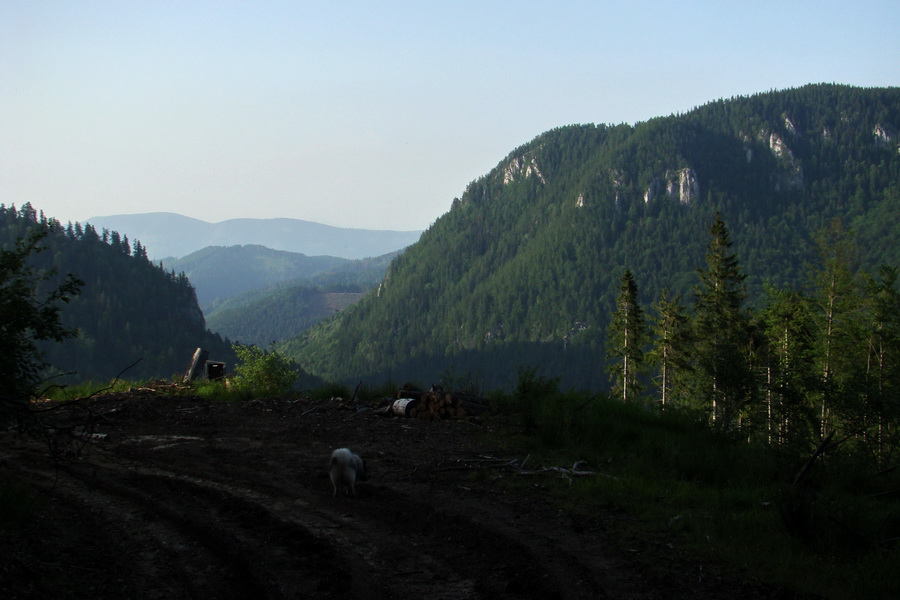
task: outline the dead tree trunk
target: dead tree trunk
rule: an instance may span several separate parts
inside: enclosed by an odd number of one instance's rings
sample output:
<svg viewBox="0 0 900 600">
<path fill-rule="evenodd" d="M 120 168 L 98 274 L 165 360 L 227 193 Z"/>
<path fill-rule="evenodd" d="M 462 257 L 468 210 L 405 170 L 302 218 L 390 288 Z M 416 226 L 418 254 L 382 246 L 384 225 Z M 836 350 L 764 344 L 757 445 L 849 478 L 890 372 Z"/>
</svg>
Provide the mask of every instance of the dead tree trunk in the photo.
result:
<svg viewBox="0 0 900 600">
<path fill-rule="evenodd" d="M 193 356 L 190 367 L 184 378 L 184 383 L 188 383 L 194 380 L 200 375 L 204 368 L 209 356 L 209 352 L 201 348 L 197 348 Z"/>
</svg>

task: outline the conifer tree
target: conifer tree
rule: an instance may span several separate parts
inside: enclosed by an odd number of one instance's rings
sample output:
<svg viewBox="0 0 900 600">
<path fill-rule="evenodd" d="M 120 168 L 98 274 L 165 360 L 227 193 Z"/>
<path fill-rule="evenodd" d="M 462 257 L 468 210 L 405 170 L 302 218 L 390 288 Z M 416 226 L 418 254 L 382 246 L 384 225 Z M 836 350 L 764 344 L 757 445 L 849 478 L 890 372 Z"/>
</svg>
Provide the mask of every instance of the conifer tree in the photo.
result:
<svg viewBox="0 0 900 600">
<path fill-rule="evenodd" d="M 765 389 L 766 433 L 769 443 L 786 443 L 807 435 L 810 431 L 812 407 L 808 400 L 810 392 L 810 382 L 814 379 L 811 356 L 813 340 L 812 310 L 808 299 L 799 291 L 777 289 L 768 285 L 766 291 L 769 300 L 760 314 L 760 327 L 765 341 L 762 364 L 765 371 Z"/>
<path fill-rule="evenodd" d="M 874 439 L 870 444 L 879 460 L 886 463 L 894 451 L 900 449 L 900 392 L 900 293 L 897 289 L 898 271 L 897 267 L 881 266 L 878 277 L 868 277 L 866 288 L 869 310 L 868 354 L 866 364 L 866 419 L 874 422 L 875 430 Z"/>
<path fill-rule="evenodd" d="M 610 372 L 613 376 L 612 398 L 621 398 L 623 402 L 636 401 L 642 392 L 639 377 L 643 371 L 644 355 L 647 334 L 643 313 L 638 301 L 638 290 L 631 271 L 627 270 L 623 273 L 619 288 L 620 292 L 616 303 L 617 309 L 612 317 L 609 329 L 607 345 L 607 356 Z"/>
<path fill-rule="evenodd" d="M 818 268 L 813 274 L 813 301 L 816 309 L 817 333 L 816 353 L 820 380 L 819 407 L 820 434 L 823 438 L 832 430 L 834 409 L 841 399 L 844 387 L 852 373 L 852 358 L 856 349 L 853 343 L 854 322 L 860 305 L 854 273 L 856 248 L 851 233 L 843 228 L 842 222 L 838 219 L 818 234 L 816 239 L 820 263 Z"/>
<path fill-rule="evenodd" d="M 733 250 L 728 228 L 718 213 L 710 231 L 712 238 L 707 249 L 706 270 L 697 270 L 701 282 L 695 289 L 695 357 L 695 366 L 698 377 L 695 394 L 709 405 L 712 425 L 728 431 L 737 424 L 741 411 L 749 401 L 752 378 L 748 357 L 749 337 L 749 318 L 741 308 L 746 295 L 744 282 L 745 278 Z"/>
<path fill-rule="evenodd" d="M 670 299 L 668 290 L 664 289 L 658 302 L 654 307 L 656 316 L 652 318 L 651 332 L 655 340 L 653 348 L 648 355 L 649 363 L 657 367 L 659 374 L 657 378 L 660 396 L 660 403 L 664 407 L 677 403 L 677 398 L 684 395 L 686 376 L 691 370 L 689 359 L 692 340 L 689 318 L 679 296 Z"/>
</svg>

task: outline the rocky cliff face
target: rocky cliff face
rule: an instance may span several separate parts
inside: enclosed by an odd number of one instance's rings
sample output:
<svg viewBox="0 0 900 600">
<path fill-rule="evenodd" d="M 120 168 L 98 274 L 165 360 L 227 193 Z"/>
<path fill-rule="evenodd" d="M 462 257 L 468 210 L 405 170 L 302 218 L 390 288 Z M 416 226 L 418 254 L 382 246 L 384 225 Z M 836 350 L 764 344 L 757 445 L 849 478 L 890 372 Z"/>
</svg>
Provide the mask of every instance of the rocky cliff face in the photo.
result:
<svg viewBox="0 0 900 600">
<path fill-rule="evenodd" d="M 791 149 L 781 135 L 776 132 L 770 132 L 768 135 L 768 145 L 770 150 L 776 158 L 778 158 L 782 166 L 783 170 L 774 180 L 774 189 L 777 191 L 798 189 L 802 187 L 804 182 L 802 166 Z M 791 122 L 786 119 L 786 124 Z M 787 130 L 791 131 L 793 126 Z"/>
<path fill-rule="evenodd" d="M 889 148 L 893 147 L 900 154 L 900 143 L 895 142 L 896 138 L 894 131 L 890 128 L 878 123 L 873 130 L 873 135 L 877 144 L 884 147 Z"/>
<path fill-rule="evenodd" d="M 699 181 L 696 173 L 692 168 L 688 167 L 679 170 L 667 171 L 664 177 L 653 179 L 649 185 L 644 195 L 645 204 L 651 202 L 662 197 L 666 197 L 677 200 L 684 204 L 690 205 L 698 200 L 700 196 L 700 190 Z"/>
<path fill-rule="evenodd" d="M 506 166 L 503 172 L 503 181 L 504 185 L 509 184 L 522 178 L 535 177 L 544 185 L 546 181 L 534 157 L 527 157 L 523 156 L 513 158 Z"/>
</svg>

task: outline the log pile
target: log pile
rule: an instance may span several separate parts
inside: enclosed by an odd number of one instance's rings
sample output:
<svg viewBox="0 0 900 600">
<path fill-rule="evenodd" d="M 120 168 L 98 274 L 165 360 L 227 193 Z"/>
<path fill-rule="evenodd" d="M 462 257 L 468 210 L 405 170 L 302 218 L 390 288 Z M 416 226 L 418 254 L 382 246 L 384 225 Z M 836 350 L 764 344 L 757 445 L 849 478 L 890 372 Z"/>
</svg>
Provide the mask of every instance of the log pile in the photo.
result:
<svg viewBox="0 0 900 600">
<path fill-rule="evenodd" d="M 393 415 L 426 420 L 438 420 L 452 418 L 477 417 L 483 415 L 489 408 L 487 400 L 474 395 L 461 393 L 445 393 L 439 390 L 434 390 L 423 392 L 415 390 L 401 389 L 390 407 Z"/>
</svg>

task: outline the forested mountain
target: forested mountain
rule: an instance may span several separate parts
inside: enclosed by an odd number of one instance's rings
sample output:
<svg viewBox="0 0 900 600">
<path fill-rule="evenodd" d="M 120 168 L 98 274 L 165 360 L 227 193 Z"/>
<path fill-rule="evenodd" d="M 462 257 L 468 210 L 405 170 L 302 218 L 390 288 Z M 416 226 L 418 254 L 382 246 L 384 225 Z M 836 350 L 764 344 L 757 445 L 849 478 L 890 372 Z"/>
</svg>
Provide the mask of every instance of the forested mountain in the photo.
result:
<svg viewBox="0 0 900 600">
<path fill-rule="evenodd" d="M 357 304 L 284 346 L 306 369 L 327 379 L 431 382 L 447 371 L 471 376 L 488 387 L 513 384 L 518 366 L 533 366 L 569 385 L 594 389 L 609 388 L 606 337 L 625 269 L 631 273 L 646 312 L 663 296 L 692 305 L 716 215 L 721 214 L 743 273 L 747 307 L 763 305 L 766 281 L 779 289 L 807 289 L 815 256 L 813 237 L 837 218 L 855 231 L 863 267 L 873 272 L 879 265 L 900 263 L 900 157 L 897 134 L 900 123 L 900 89 L 863 89 L 834 85 L 813 86 L 716 101 L 686 113 L 630 125 L 572 125 L 549 131 L 511 152 L 491 172 L 469 184 L 462 196 L 392 265 L 383 283 Z"/>
<path fill-rule="evenodd" d="M 154 260 L 170 257 L 182 257 L 209 246 L 262 245 L 272 249 L 305 254 L 309 256 L 331 256 L 349 259 L 360 259 L 383 255 L 403 248 L 415 242 L 420 237 L 421 231 L 398 231 L 343 228 L 290 218 L 264 219 L 234 219 L 213 223 L 173 213 L 156 212 L 143 214 L 98 216 L 87 219 L 96 229 L 116 230 L 142 240 L 149 257 Z"/>
<path fill-rule="evenodd" d="M 270 288 L 280 289 L 287 285 L 330 288 L 349 288 L 355 292 L 368 290 L 382 280 L 390 260 L 402 251 L 398 250 L 380 257 L 353 260 L 329 256 L 314 256 L 275 250 L 257 244 L 244 246 L 208 247 L 182 258 L 161 261 L 166 269 L 185 273 L 195 287 L 198 299 L 208 319 L 223 302 L 246 293 L 251 293 L 248 299 L 256 301 Z"/>
<path fill-rule="evenodd" d="M 220 302 L 202 305 L 209 328 L 233 340 L 265 347 L 271 344 L 293 338 L 313 325 L 355 303 L 382 280 L 392 259 L 399 255 L 402 250 L 380 257 L 342 262 L 332 270 L 320 272 L 309 278 L 282 282 L 269 287 L 253 290 Z M 197 284 L 199 296 L 202 285 Z"/>
<path fill-rule="evenodd" d="M 297 336 L 310 327 L 359 301 L 366 293 L 361 291 L 329 291 L 320 288 L 294 285 L 269 288 L 263 291 L 254 291 L 226 302 L 216 308 L 206 319 L 210 329 L 237 342 L 256 345 L 262 348 Z"/>
<path fill-rule="evenodd" d="M 180 259 L 163 261 L 164 267 L 186 275 L 194 286 L 201 306 L 230 298 L 249 291 L 268 287 L 290 280 L 310 278 L 318 274 L 332 270 L 350 261 L 346 259 L 327 256 L 310 257 L 302 254 L 275 250 L 259 245 L 241 246 L 213 246 L 205 248 Z"/>
<path fill-rule="evenodd" d="M 70 223 L 66 226 L 36 210 L 28 203 L 20 207 L 0 205 L 0 248 L 9 249 L 30 230 L 45 228 L 50 232 L 40 245 L 45 250 L 31 256 L 34 266 L 43 272 L 54 270 L 59 274 L 44 284 L 51 287 L 59 278 L 71 273 L 83 282 L 79 295 L 61 309 L 61 319 L 64 327 L 78 329 L 78 336 L 61 344 L 50 343 L 43 345 L 50 363 L 59 372 L 77 372 L 75 376 L 51 381 L 93 380 L 104 383 L 133 363 L 137 363 L 123 375 L 131 379 L 166 377 L 186 372 L 196 347 L 208 348 L 213 359 L 234 363 L 230 342 L 208 331 L 191 283 L 183 274 L 177 275 L 151 263 L 141 242 L 108 230 L 97 231 L 91 224 Z"/>
</svg>

